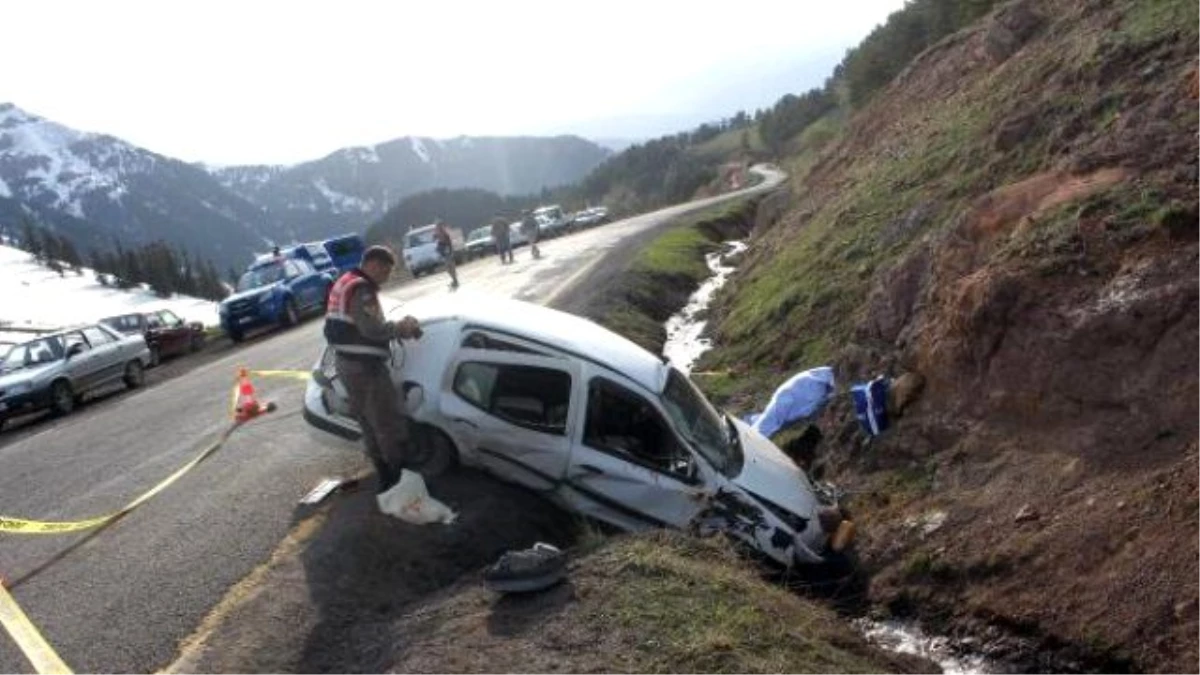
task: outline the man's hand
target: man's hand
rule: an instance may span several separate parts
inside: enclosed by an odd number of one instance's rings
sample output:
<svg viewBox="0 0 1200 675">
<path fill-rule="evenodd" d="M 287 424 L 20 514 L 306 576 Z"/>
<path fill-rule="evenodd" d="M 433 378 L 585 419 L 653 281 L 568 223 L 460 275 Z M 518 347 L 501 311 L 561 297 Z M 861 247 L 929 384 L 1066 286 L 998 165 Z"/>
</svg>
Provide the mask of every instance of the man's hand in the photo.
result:
<svg viewBox="0 0 1200 675">
<path fill-rule="evenodd" d="M 396 323 L 395 330 L 396 336 L 401 339 L 418 339 L 423 335 L 418 321 L 410 315 L 405 317 Z"/>
</svg>

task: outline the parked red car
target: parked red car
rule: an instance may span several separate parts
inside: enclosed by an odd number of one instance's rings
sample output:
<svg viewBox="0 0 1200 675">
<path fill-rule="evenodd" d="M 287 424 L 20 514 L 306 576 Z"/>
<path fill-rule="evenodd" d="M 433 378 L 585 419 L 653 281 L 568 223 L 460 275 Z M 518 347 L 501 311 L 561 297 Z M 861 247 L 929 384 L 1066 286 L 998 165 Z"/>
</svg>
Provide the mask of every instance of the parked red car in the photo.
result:
<svg viewBox="0 0 1200 675">
<path fill-rule="evenodd" d="M 143 334 L 150 351 L 150 367 L 157 366 L 164 357 L 180 355 L 197 351 L 203 347 L 205 337 L 203 325 L 198 322 L 186 322 L 169 310 L 133 313 L 104 318 L 99 322 L 123 334 Z"/>
</svg>

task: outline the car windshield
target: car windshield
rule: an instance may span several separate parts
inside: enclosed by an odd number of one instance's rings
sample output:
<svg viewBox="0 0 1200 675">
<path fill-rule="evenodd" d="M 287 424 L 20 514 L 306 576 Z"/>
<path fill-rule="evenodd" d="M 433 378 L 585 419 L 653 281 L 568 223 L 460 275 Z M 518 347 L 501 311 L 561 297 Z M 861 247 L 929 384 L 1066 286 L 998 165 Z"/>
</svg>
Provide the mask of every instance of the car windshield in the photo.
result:
<svg viewBox="0 0 1200 675">
<path fill-rule="evenodd" d="M 237 291 L 244 291 L 269 285 L 278 282 L 285 277 L 284 266 L 281 261 L 249 269 L 240 279 L 237 286 Z"/>
<path fill-rule="evenodd" d="M 468 237 L 468 241 L 475 241 L 482 240 L 490 236 L 490 229 L 486 228 L 478 228 L 480 229 L 473 230 Z"/>
<path fill-rule="evenodd" d="M 406 240 L 406 248 L 412 248 L 432 243 L 434 242 L 434 231 L 431 227 L 431 229 L 412 232 L 407 235 Z"/>
<path fill-rule="evenodd" d="M 675 368 L 671 367 L 662 396 L 664 406 L 674 425 L 686 438 L 694 449 L 702 455 L 719 471 L 726 475 L 732 475 L 740 463 L 737 457 L 738 449 L 722 417 L 686 377 Z"/>
<path fill-rule="evenodd" d="M 31 366 L 52 362 L 58 360 L 62 357 L 61 340 L 57 337 L 48 337 L 14 346 L 5 357 L 0 367 L 4 372 L 8 372 Z"/>
</svg>

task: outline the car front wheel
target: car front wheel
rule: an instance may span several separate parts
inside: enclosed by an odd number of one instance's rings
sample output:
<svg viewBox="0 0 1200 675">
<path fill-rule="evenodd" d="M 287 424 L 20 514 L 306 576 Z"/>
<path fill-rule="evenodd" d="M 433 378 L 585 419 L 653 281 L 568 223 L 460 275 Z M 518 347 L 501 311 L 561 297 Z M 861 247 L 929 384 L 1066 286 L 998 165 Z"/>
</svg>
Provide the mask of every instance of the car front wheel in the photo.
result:
<svg viewBox="0 0 1200 675">
<path fill-rule="evenodd" d="M 127 364 L 125 369 L 124 382 L 129 389 L 135 389 L 143 385 L 144 381 L 144 371 L 140 361 L 134 360 Z"/>
<path fill-rule="evenodd" d="M 53 383 L 51 390 L 51 405 L 52 411 L 55 415 L 62 416 L 70 414 L 73 410 L 75 406 L 75 396 L 70 384 L 65 380 L 59 380 Z"/>
</svg>

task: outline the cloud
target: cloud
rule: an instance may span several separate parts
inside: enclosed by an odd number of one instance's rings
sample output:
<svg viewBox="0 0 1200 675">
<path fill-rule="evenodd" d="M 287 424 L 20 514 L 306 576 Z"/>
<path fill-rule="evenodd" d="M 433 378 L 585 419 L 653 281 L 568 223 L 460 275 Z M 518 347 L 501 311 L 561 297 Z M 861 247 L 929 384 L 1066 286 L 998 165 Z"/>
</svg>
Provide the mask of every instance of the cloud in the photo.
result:
<svg viewBox="0 0 1200 675">
<path fill-rule="evenodd" d="M 804 71 L 804 63 L 830 63 L 903 3 L 899 0 L 859 0 L 849 11 L 841 4 L 802 1 L 716 4 L 614 0 L 607 2 L 398 3 L 343 0 L 337 3 L 209 0 L 202 2 L 107 1 L 103 3 L 44 0 L 5 6 L 6 25 L 24 27 L 0 41 L 0 57 L 7 65 L 0 98 L 74 127 L 111 133 L 167 155 L 219 163 L 290 162 L 320 156 L 346 145 L 374 143 L 401 135 L 538 134 L 598 120 L 627 118 L 702 119 L 770 103 L 781 81 L 778 64 L 797 64 L 796 92 L 817 84 L 828 74 Z"/>
</svg>

